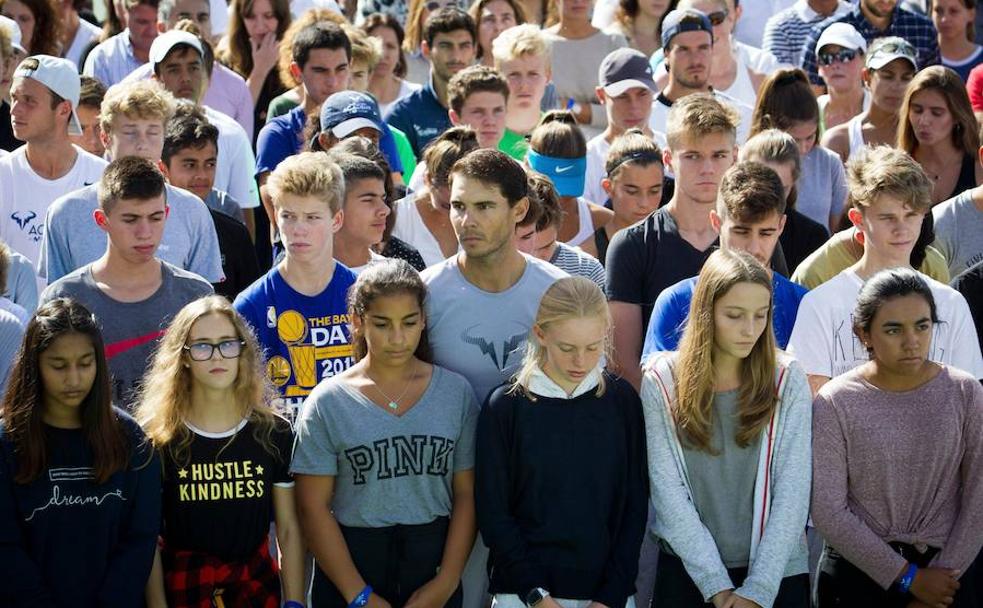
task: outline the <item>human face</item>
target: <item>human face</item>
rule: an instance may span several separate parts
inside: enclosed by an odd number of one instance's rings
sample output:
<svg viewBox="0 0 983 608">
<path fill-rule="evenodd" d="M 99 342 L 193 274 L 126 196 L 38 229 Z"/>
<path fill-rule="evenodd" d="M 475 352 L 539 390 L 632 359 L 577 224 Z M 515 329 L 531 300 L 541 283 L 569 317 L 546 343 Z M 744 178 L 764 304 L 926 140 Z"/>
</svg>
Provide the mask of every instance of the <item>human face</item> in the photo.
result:
<svg viewBox="0 0 983 608">
<path fill-rule="evenodd" d="M 916 93 L 910 98 L 908 118 L 919 144 L 923 146 L 932 146 L 943 142 L 947 140 L 951 141 L 955 122 L 944 96 L 936 89 L 925 89 Z"/>
<path fill-rule="evenodd" d="M 51 107 L 52 93 L 47 87 L 33 79 L 20 77 L 14 79 L 11 91 L 11 124 L 14 136 L 22 141 L 28 142 L 45 138 L 67 131 L 67 124 L 59 115 L 70 113 L 70 103 L 64 102 L 54 109 Z"/>
<path fill-rule="evenodd" d="M 367 64 L 363 62 L 356 62 L 353 60 L 350 67 L 350 75 L 347 89 L 355 91 L 364 92 L 368 90 L 369 81 L 371 77 L 371 73 L 368 68 Z"/>
<path fill-rule="evenodd" d="M 197 102 L 203 93 L 205 74 L 201 55 L 194 49 L 189 47 L 183 47 L 169 53 L 158 65 L 159 74 L 155 77 L 161 84 L 177 98 L 188 99 Z"/>
<path fill-rule="evenodd" d="M 733 135 L 722 133 L 716 133 L 697 138 L 691 137 L 685 138 L 679 150 L 671 150 L 668 155 L 675 176 L 677 190 L 692 200 L 701 203 L 711 204 L 715 203 L 720 182 L 724 173 L 734 162 L 737 152 Z"/>
<path fill-rule="evenodd" d="M 877 362 L 878 367 L 898 375 L 911 376 L 917 375 L 928 360 L 928 355 L 934 328 L 931 318 L 931 308 L 925 298 L 918 294 L 909 294 L 902 296 L 896 296 L 883 301 L 872 319 L 870 332 L 860 330 L 860 339 L 874 351 L 871 358 Z"/>
<path fill-rule="evenodd" d="M 653 92 L 645 87 L 634 87 L 617 96 L 608 96 L 600 89 L 604 97 L 608 121 L 614 128 L 616 132 L 623 132 L 631 128 L 645 128 L 648 124 L 652 106 Z"/>
<path fill-rule="evenodd" d="M 804 156 L 810 153 L 815 146 L 818 132 L 818 123 L 815 121 L 801 121 L 793 124 L 787 131 L 795 140 L 799 150 L 800 156 Z"/>
<path fill-rule="evenodd" d="M 300 76 L 307 94 L 314 103 L 320 104 L 333 94 L 348 88 L 350 69 L 349 60 L 343 48 L 335 49 L 320 48 L 311 50 L 309 54 L 307 63 L 300 70 Z"/>
<path fill-rule="evenodd" d="M 353 315 L 352 320 L 356 330 L 360 330 L 366 341 L 367 350 L 373 362 L 396 367 L 405 365 L 411 361 L 422 337 L 425 326 L 425 316 L 415 295 L 408 293 L 397 293 L 390 295 L 376 297 L 368 306 L 363 316 Z"/>
<path fill-rule="evenodd" d="M 934 0 L 932 10 L 932 20 L 942 39 L 947 40 L 954 40 L 965 39 L 967 35 L 967 26 L 975 21 L 975 9 L 966 8 L 964 0 Z"/>
<path fill-rule="evenodd" d="M 566 392 L 570 394 L 599 364 L 604 351 L 605 341 L 609 327 L 605 317 L 592 316 L 571 318 L 548 324 L 545 328 L 538 325 L 533 326 L 533 334 L 545 351 L 545 360 L 542 366 L 543 372 Z"/>
<path fill-rule="evenodd" d="M 733 5 L 726 2 L 718 0 L 695 0 L 690 3 L 692 7 L 707 14 L 710 18 L 713 25 L 713 29 L 714 43 L 729 48 L 731 34 L 734 28 L 736 21 L 736 16 Z"/>
<path fill-rule="evenodd" d="M 905 59 L 897 59 L 877 70 L 869 70 L 868 80 L 872 97 L 872 102 L 885 110 L 895 113 L 899 112 L 901 107 L 907 86 L 915 75 L 915 68 Z"/>
<path fill-rule="evenodd" d="M 130 39 L 135 51 L 143 53 L 149 52 L 150 47 L 158 34 L 157 23 L 157 9 L 146 4 L 139 4 L 127 10 L 127 27 L 130 33 Z"/>
<path fill-rule="evenodd" d="M 189 351 L 185 348 L 185 361 L 188 365 L 193 383 L 211 390 L 226 390 L 232 388 L 238 376 L 239 358 L 242 349 L 241 338 L 238 334 L 234 325 L 225 314 L 211 313 L 198 318 L 193 324 L 189 333 L 186 346 L 191 347 L 195 345 L 205 344 L 213 346 L 211 357 L 202 361 L 195 360 L 190 355 Z M 217 346 L 227 342 L 239 342 L 236 357 L 226 358 Z M 235 349 L 229 345 L 226 349 Z"/>
<path fill-rule="evenodd" d="M 501 32 L 517 24 L 515 12 L 509 3 L 504 0 L 493 0 L 484 5 L 479 16 L 478 35 L 480 47 L 487 58 L 491 55 L 493 42 Z"/>
<path fill-rule="evenodd" d="M 784 196 L 787 201 L 792 189 L 795 185 L 794 172 L 794 164 L 790 162 L 788 163 L 781 163 L 770 161 L 763 161 L 758 158 L 758 161 L 775 171 L 779 177 L 783 187 Z"/>
<path fill-rule="evenodd" d="M 664 16 L 668 9 L 670 2 L 669 0 L 639 0 L 639 13 L 657 19 Z"/>
<path fill-rule="evenodd" d="M 785 215 L 773 212 L 756 222 L 748 222 L 735 218 L 720 218 L 716 213 L 712 212 L 715 219 L 711 221 L 719 231 L 721 248 L 747 252 L 754 257 L 767 268 L 785 224 Z"/>
<path fill-rule="evenodd" d="M 558 0 L 561 21 L 566 22 L 589 21 L 594 4 L 594 0 Z"/>
<path fill-rule="evenodd" d="M 438 33 L 434 38 L 432 47 L 423 41 L 424 56 L 431 62 L 434 74 L 440 81 L 449 81 L 452 76 L 472 63 L 475 55 L 474 41 L 470 33 L 466 30 L 457 30 L 447 33 Z"/>
<path fill-rule="evenodd" d="M 206 39 L 211 39 L 211 31 L 210 6 L 208 0 L 176 0 L 168 21 L 168 29 L 173 29 L 177 22 L 183 19 L 191 20 L 199 29 L 202 37 Z"/>
<path fill-rule="evenodd" d="M 388 27 L 380 26 L 372 30 L 369 34 L 381 40 L 383 48 L 383 53 L 373 72 L 377 75 L 391 75 L 398 63 L 400 50 L 397 36 L 394 30 Z"/>
<path fill-rule="evenodd" d="M 819 75 L 823 78 L 828 88 L 834 92 L 855 90 L 862 82 L 862 74 L 864 67 L 863 55 L 858 52 L 853 59 L 845 62 L 835 61 L 829 65 L 824 65 L 817 61 Z M 847 49 L 836 44 L 829 44 L 819 49 L 823 53 L 830 53 L 835 55 Z"/>
<path fill-rule="evenodd" d="M 10 56 L 5 56 L 0 52 L 0 99 L 6 100 L 9 96 L 13 73 L 16 66 L 13 52 Z"/>
<path fill-rule="evenodd" d="M 355 181 L 346 187 L 346 195 L 344 207 L 345 219 L 341 229 L 348 239 L 362 244 L 367 248 L 382 241 L 386 225 L 386 219 L 392 210 L 386 205 L 386 196 L 384 184 L 380 179 L 368 178 Z"/>
<path fill-rule="evenodd" d="M 922 223 L 925 213 L 906 206 L 903 201 L 888 193 L 881 193 L 865 210 L 851 209 L 848 213 L 851 221 L 863 234 L 866 254 L 889 263 L 906 265 L 910 263 L 911 252 L 920 233 Z"/>
<path fill-rule="evenodd" d="M 765 287 L 757 283 L 741 282 L 734 285 L 714 303 L 714 335 L 713 358 L 716 363 L 724 359 L 744 359 L 748 357 L 765 330 L 771 310 L 771 292 Z"/>
<path fill-rule="evenodd" d="M 516 225 L 524 217 L 529 203 L 524 199 L 510 207 L 504 196 L 496 185 L 458 174 L 452 176 L 450 192 L 450 220 L 461 247 L 469 258 L 481 259 L 501 253 L 511 244 Z"/>
<path fill-rule="evenodd" d="M 282 194 L 275 203 L 276 220 L 288 258 L 304 263 L 327 263 L 333 256 L 333 235 L 340 229 L 344 214 L 343 210 L 333 215 L 327 203 L 313 196 L 299 196 L 291 194 Z"/>
<path fill-rule="evenodd" d="M 188 190 L 204 201 L 210 194 L 215 180 L 217 161 L 217 149 L 214 143 L 206 142 L 201 146 L 183 148 L 172 155 L 167 166 L 167 175 L 170 183 L 174 186 Z"/>
<path fill-rule="evenodd" d="M 31 51 L 34 32 L 36 25 L 36 20 L 34 14 L 28 6 L 19 0 L 7 0 L 0 10 L 0 14 L 14 20 L 17 24 L 21 32 L 21 45 L 30 53 Z"/>
<path fill-rule="evenodd" d="M 655 162 L 645 166 L 629 162 L 619 168 L 615 180 L 605 179 L 602 184 L 611 200 L 613 210 L 620 224 L 633 224 L 646 218 L 657 209 L 661 201 L 663 191 L 664 175 L 663 167 Z"/>
<path fill-rule="evenodd" d="M 243 14 L 243 23 L 250 39 L 254 42 L 259 42 L 269 34 L 275 34 L 279 25 L 279 21 L 273 10 L 272 4 L 270 0 L 254 0 L 251 11 L 247 14 Z"/>
<path fill-rule="evenodd" d="M 452 120 L 455 124 L 467 125 L 476 130 L 479 146 L 485 148 L 496 148 L 505 133 L 506 113 L 506 99 L 501 93 L 488 91 L 479 91 L 472 94 L 466 98 L 459 114 L 453 110 L 450 111 Z"/>
<path fill-rule="evenodd" d="M 499 69 L 507 80 L 510 93 L 508 103 L 509 111 L 518 110 L 539 109 L 549 78 L 550 70 L 543 56 L 525 54 L 513 60 L 503 62 Z"/>
<path fill-rule="evenodd" d="M 100 137 L 101 131 L 99 125 L 99 109 L 88 105 L 80 105 L 76 111 L 83 131 L 82 135 L 77 136 L 69 135 L 69 138 L 72 143 L 79 146 L 91 154 L 101 157 L 105 151 L 105 147 L 102 142 Z"/>
<path fill-rule="evenodd" d="M 39 356 L 39 373 L 42 386 L 44 407 L 48 410 L 76 411 L 91 391 L 97 372 L 97 356 L 91 338 L 83 334 L 75 332 L 68 332 L 54 339 L 50 344 Z"/>
<path fill-rule="evenodd" d="M 116 117 L 112 124 L 112 130 L 108 133 L 103 133 L 104 141 L 112 159 L 118 159 L 128 156 L 137 156 L 157 163 L 160 159 L 163 147 L 164 131 L 164 123 L 159 119 L 152 119 L 132 118 L 124 115 Z"/>
<path fill-rule="evenodd" d="M 95 212 L 96 222 L 108 235 L 113 252 L 129 263 L 134 265 L 146 263 L 153 260 L 162 236 L 168 211 L 163 194 L 150 199 L 120 199 L 108 213 L 99 208 Z"/>
<path fill-rule="evenodd" d="M 556 226 L 548 226 L 544 230 L 540 231 L 533 230 L 528 236 L 528 240 L 523 243 L 525 247 L 522 251 L 543 261 L 549 262 L 552 258 L 557 246 L 558 235 Z"/>
<path fill-rule="evenodd" d="M 881 19 L 891 16 L 899 0 L 860 0 L 862 8 L 876 18 Z"/>
<path fill-rule="evenodd" d="M 666 58 L 670 78 L 681 86 L 692 89 L 702 90 L 707 88 L 710 74 L 711 60 L 713 41 L 709 33 L 702 31 L 690 31 L 681 33 L 672 38 Z"/>
</svg>

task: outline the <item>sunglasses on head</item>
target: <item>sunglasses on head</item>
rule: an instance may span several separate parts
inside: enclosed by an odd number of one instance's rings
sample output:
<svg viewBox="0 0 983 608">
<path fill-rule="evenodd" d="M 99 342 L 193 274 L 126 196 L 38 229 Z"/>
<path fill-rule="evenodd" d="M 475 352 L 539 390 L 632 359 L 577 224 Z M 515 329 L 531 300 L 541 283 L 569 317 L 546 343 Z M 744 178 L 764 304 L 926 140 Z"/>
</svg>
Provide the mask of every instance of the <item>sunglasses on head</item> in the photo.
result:
<svg viewBox="0 0 983 608">
<path fill-rule="evenodd" d="M 722 24 L 725 21 L 729 14 L 729 12 L 726 8 L 722 10 L 717 11 L 710 13 L 708 13 L 707 16 L 713 26 L 717 26 Z"/>
<path fill-rule="evenodd" d="M 823 52 L 818 55 L 818 60 L 820 65 L 827 66 L 837 63 L 846 63 L 851 61 L 858 56 L 859 52 L 858 50 L 850 49 L 844 49 L 838 52 Z"/>
<path fill-rule="evenodd" d="M 914 48 L 909 44 L 900 42 L 892 42 L 876 46 L 872 51 L 872 55 L 874 52 L 879 53 L 899 54 L 910 58 L 915 59 L 916 56 Z"/>
</svg>

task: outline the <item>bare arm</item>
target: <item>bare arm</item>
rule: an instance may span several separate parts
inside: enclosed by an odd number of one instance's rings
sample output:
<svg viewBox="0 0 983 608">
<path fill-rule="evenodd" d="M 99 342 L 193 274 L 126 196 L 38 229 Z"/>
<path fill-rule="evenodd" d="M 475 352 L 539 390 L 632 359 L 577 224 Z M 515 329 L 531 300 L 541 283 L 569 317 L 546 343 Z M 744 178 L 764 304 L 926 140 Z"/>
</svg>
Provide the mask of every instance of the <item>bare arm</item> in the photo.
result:
<svg viewBox="0 0 983 608">
<path fill-rule="evenodd" d="M 164 581 L 163 570 L 159 546 L 155 551 L 152 568 L 148 580 L 145 593 L 147 608 L 167 608 L 166 595 Z"/>
<path fill-rule="evenodd" d="M 270 172 L 265 172 L 260 174 L 257 178 L 260 190 L 260 199 L 262 204 L 262 208 L 269 219 L 270 226 L 270 230 L 267 236 L 271 243 L 273 242 L 273 236 L 275 232 L 275 215 L 271 197 L 265 186 L 269 176 Z"/>
<path fill-rule="evenodd" d="M 849 143 L 848 126 L 844 124 L 832 128 L 824 134 L 821 143 L 822 146 L 838 154 L 845 164 L 849 156 Z"/>
<path fill-rule="evenodd" d="M 284 601 L 292 600 L 303 603 L 305 599 L 304 584 L 305 573 L 304 562 L 305 550 L 297 515 L 294 491 L 294 487 L 285 487 L 273 486 L 273 497 L 277 542 L 280 558 L 281 579 L 284 595 Z"/>
<path fill-rule="evenodd" d="M 256 243 L 256 232 L 254 210 L 253 208 L 244 208 L 242 211 L 243 221 L 246 227 L 252 242 Z"/>
<path fill-rule="evenodd" d="M 636 391 L 640 390 L 642 376 L 639 362 L 640 358 L 643 332 L 642 323 L 642 313 L 640 305 L 611 300 L 609 304 L 614 325 L 613 332 L 614 351 L 613 356 L 614 370 L 635 387 Z"/>
<path fill-rule="evenodd" d="M 820 375 L 808 374 L 808 380 L 811 392 L 813 397 L 815 397 L 819 391 L 826 383 L 830 381 L 829 377 Z"/>
</svg>

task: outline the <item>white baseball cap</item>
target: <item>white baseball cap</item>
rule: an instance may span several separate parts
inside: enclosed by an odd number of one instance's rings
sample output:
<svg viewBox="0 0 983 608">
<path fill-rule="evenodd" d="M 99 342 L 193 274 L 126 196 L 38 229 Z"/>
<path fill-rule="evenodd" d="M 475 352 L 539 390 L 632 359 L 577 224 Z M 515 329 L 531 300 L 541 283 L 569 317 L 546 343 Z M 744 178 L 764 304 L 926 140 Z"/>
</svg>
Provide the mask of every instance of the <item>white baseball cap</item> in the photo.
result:
<svg viewBox="0 0 983 608">
<path fill-rule="evenodd" d="M 825 45 L 835 45 L 852 50 L 858 50 L 864 53 L 867 51 L 867 43 L 863 36 L 852 25 L 842 22 L 836 22 L 827 27 L 822 33 L 816 45 L 815 50 L 817 54 Z"/>
<path fill-rule="evenodd" d="M 13 76 L 32 79 L 44 85 L 55 94 L 66 100 L 71 104 L 72 112 L 68 127 L 68 134 L 73 135 L 82 135 L 83 131 L 76 112 L 80 96 L 80 78 L 76 66 L 68 60 L 47 55 L 33 55 L 23 60 L 16 69 Z"/>
<path fill-rule="evenodd" d="M 192 33 L 182 30 L 176 30 L 172 29 L 156 37 L 151 45 L 148 56 L 151 65 L 155 65 L 161 62 L 176 45 L 182 44 L 190 46 L 196 50 L 200 56 L 204 57 L 204 52 L 199 38 Z"/>
<path fill-rule="evenodd" d="M 4 27 L 8 29 L 11 35 L 12 45 L 15 50 L 24 55 L 28 54 L 26 50 L 21 44 L 22 40 L 22 33 L 20 28 L 14 20 L 8 17 L 0 15 L 0 27 Z"/>
</svg>

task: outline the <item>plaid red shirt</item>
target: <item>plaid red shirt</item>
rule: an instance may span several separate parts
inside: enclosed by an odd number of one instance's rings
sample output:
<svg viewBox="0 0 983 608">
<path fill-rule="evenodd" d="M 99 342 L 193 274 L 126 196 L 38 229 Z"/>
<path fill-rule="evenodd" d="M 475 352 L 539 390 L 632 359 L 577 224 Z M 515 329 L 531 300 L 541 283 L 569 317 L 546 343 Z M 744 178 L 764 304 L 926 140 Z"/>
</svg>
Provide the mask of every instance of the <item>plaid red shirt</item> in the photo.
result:
<svg viewBox="0 0 983 608">
<path fill-rule="evenodd" d="M 165 587 L 169 605 L 173 608 L 279 608 L 281 602 L 280 583 L 277 565 L 271 556 L 267 540 L 264 540 L 247 562 L 228 563 L 206 554 L 190 551 L 171 551 L 164 547 L 162 554 L 165 576 Z"/>
</svg>

